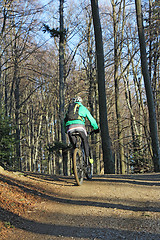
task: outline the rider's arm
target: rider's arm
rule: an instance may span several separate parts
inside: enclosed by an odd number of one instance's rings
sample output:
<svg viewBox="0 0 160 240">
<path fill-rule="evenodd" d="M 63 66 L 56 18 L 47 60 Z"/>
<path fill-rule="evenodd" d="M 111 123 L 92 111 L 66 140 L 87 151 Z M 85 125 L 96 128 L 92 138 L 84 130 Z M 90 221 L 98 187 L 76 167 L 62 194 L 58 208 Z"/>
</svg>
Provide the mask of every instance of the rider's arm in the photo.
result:
<svg viewBox="0 0 160 240">
<path fill-rule="evenodd" d="M 90 123 L 94 130 L 95 130 L 99 128 L 96 121 L 91 114 L 87 108 L 83 106 L 81 106 L 80 110 L 79 108 L 80 111 L 79 112 L 80 116 L 87 117 L 90 122 Z"/>
</svg>

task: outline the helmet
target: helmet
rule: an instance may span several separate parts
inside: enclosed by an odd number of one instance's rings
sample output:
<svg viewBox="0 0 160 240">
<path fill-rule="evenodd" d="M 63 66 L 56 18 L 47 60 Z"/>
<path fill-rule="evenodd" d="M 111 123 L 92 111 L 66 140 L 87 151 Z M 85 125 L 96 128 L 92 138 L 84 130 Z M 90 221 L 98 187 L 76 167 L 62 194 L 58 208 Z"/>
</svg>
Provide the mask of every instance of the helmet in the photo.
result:
<svg viewBox="0 0 160 240">
<path fill-rule="evenodd" d="M 82 98 L 78 96 L 79 97 L 74 97 L 72 100 L 72 102 L 81 102 L 82 104 Z"/>
</svg>

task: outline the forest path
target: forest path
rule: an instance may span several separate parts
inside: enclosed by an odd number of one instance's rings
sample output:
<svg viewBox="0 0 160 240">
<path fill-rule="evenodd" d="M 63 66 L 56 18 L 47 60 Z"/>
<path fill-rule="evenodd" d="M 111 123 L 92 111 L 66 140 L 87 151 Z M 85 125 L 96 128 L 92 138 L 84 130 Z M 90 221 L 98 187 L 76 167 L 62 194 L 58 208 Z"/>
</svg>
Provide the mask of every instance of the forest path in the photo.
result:
<svg viewBox="0 0 160 240">
<path fill-rule="evenodd" d="M 30 240 L 50 240 L 54 239 L 63 240 L 88 240 L 114 240 L 118 239 L 135 240 L 160 240 L 160 174 L 126 175 L 112 175 L 94 176 L 92 181 L 84 181 L 83 185 L 79 187 L 75 185 L 74 177 L 65 177 L 59 176 L 51 177 L 47 175 L 25 173 L 25 175 L 15 174 L 5 171 L 0 174 L 0 178 L 2 189 L 2 196 L 13 201 L 9 204 L 5 205 L 8 200 L 4 200 L 0 215 L 0 219 L 3 224 L 9 223 L 9 227 L 0 233 L 2 240 L 21 240 L 25 239 Z M 13 199 L 15 195 L 14 191 L 18 191 L 17 199 Z M 20 211 L 23 200 L 24 211 Z M 15 211 L 14 206 L 17 207 L 17 201 L 19 210 Z"/>
</svg>

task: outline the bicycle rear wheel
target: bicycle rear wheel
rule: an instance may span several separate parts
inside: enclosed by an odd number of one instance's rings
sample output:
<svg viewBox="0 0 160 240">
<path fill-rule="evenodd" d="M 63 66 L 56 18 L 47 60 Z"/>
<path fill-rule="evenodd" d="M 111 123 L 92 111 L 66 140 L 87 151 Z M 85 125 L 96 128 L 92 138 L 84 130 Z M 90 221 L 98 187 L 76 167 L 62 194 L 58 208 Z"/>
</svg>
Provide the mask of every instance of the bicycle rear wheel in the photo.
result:
<svg viewBox="0 0 160 240">
<path fill-rule="evenodd" d="M 73 163 L 74 171 L 75 179 L 77 183 L 78 186 L 82 185 L 84 176 L 83 165 L 83 155 L 82 151 L 78 148 L 77 147 L 74 151 L 73 156 Z"/>
</svg>

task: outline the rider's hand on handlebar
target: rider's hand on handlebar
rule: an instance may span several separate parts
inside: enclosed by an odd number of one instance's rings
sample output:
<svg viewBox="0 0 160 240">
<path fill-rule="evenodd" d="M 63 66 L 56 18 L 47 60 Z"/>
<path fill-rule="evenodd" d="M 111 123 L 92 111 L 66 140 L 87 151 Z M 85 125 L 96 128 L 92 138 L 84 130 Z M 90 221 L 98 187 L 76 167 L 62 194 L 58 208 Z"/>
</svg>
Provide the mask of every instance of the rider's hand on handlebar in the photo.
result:
<svg viewBox="0 0 160 240">
<path fill-rule="evenodd" d="M 99 133 L 99 128 L 95 130 L 92 130 L 90 133 L 90 135 L 94 133 Z"/>
<path fill-rule="evenodd" d="M 99 133 L 99 128 L 95 130 L 94 129 L 94 133 Z"/>
</svg>

